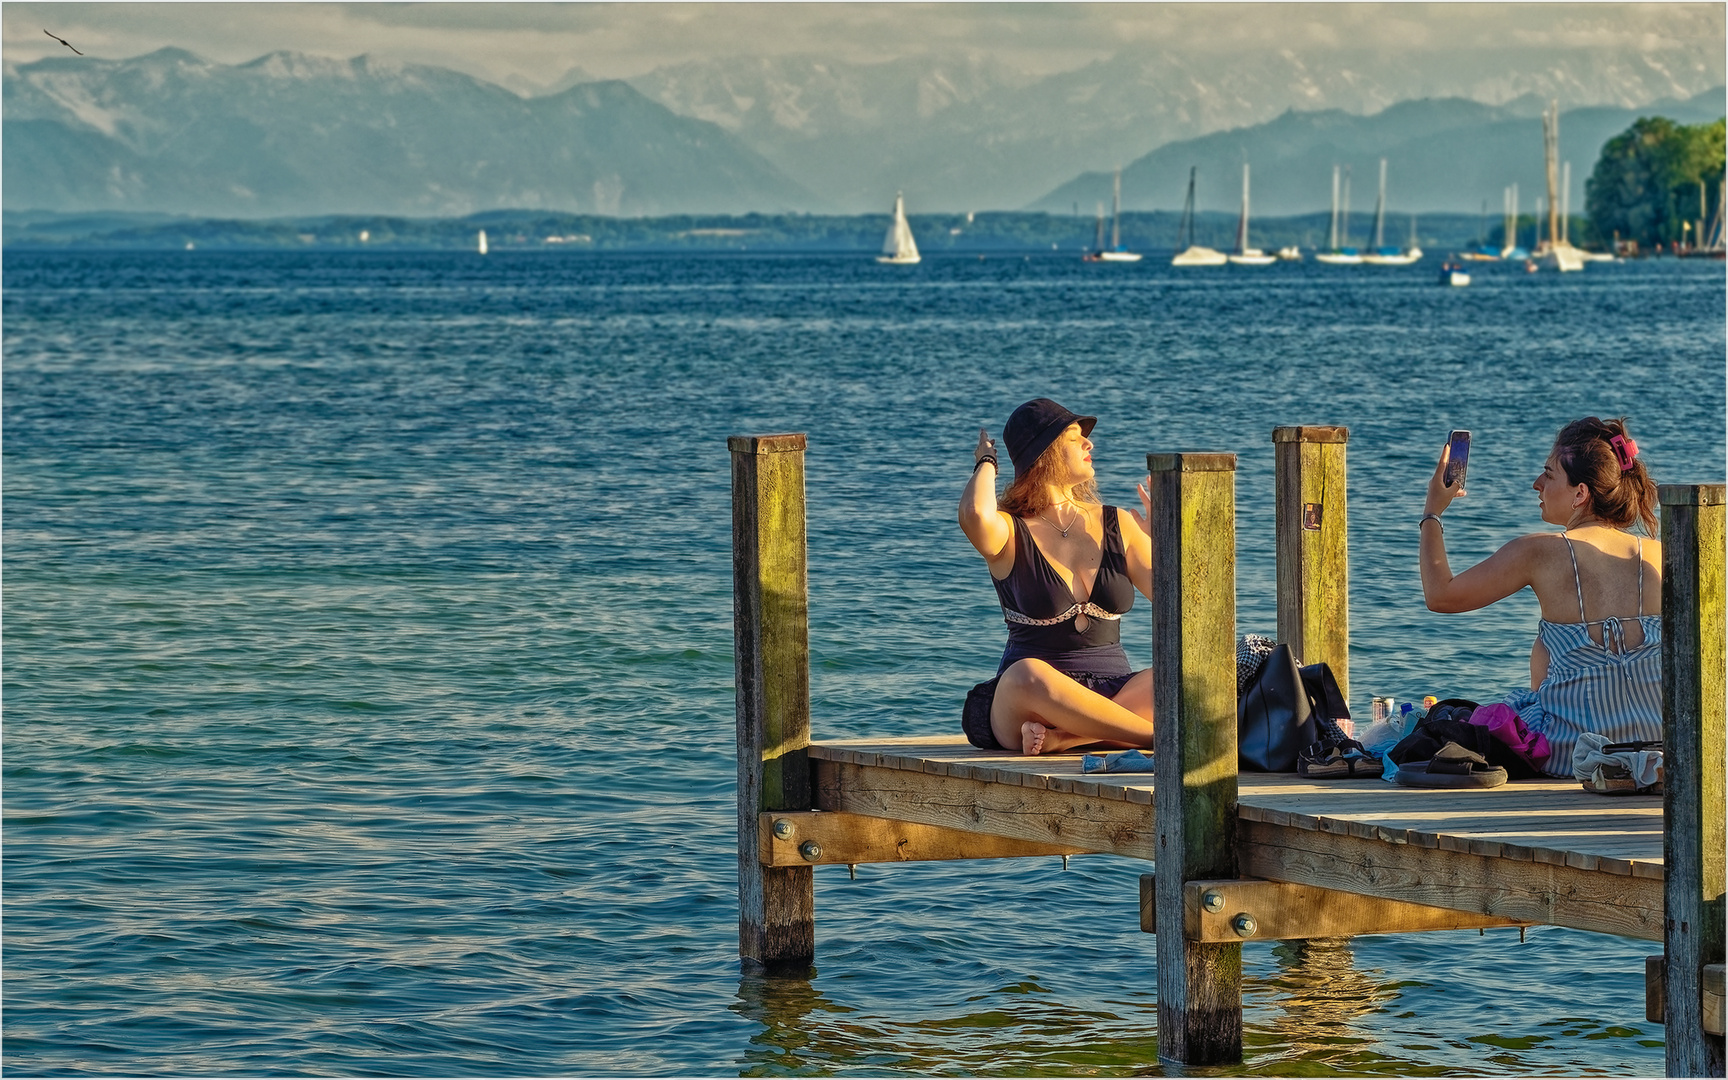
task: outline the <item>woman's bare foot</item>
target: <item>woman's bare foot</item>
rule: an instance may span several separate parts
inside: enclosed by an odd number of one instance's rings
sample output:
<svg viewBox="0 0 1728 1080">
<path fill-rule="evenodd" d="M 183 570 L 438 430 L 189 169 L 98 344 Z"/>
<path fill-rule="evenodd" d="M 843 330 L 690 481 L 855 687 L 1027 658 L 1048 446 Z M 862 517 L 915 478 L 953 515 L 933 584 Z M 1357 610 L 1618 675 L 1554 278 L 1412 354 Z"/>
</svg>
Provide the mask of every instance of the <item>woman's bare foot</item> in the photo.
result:
<svg viewBox="0 0 1728 1080">
<path fill-rule="evenodd" d="M 1022 747 L 1022 754 L 1028 756 L 1037 756 L 1043 751 L 1046 736 L 1049 730 L 1043 725 L 1035 721 L 1026 721 L 1021 725 Z"/>
</svg>

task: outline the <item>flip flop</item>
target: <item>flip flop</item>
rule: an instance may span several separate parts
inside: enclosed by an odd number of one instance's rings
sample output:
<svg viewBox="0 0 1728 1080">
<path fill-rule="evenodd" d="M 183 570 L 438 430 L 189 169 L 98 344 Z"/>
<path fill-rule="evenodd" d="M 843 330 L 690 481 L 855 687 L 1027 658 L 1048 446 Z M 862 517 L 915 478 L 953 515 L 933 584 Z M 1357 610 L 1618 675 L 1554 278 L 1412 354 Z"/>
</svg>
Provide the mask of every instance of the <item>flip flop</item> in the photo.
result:
<svg viewBox="0 0 1728 1080">
<path fill-rule="evenodd" d="M 1083 754 L 1082 759 L 1082 773 L 1149 773 L 1154 771 L 1154 757 L 1136 749 L 1131 749 L 1121 753 L 1112 755 Z"/>
<path fill-rule="evenodd" d="M 1508 775 L 1504 768 L 1491 765 L 1484 757 L 1454 742 L 1447 742 L 1430 761 L 1407 763 L 1399 767 L 1395 780 L 1402 786 L 1421 788 L 1492 788 L 1507 783 Z"/>
</svg>

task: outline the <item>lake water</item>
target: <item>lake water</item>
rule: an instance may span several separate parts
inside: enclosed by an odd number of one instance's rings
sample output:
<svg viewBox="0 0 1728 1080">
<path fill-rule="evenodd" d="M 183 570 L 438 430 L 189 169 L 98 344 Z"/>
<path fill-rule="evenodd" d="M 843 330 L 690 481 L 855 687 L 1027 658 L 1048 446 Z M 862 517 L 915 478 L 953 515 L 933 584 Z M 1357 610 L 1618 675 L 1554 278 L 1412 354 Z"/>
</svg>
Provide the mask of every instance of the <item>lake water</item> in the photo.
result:
<svg viewBox="0 0 1728 1080">
<path fill-rule="evenodd" d="M 1272 426 L 1348 424 L 1354 695 L 1497 697 L 1524 679 L 1536 608 L 1528 593 L 1471 616 L 1434 616 L 1421 607 L 1415 541 L 1425 479 L 1450 427 L 1474 429 L 1469 496 L 1447 514 L 1455 568 L 1540 525 L 1531 482 L 1559 425 L 1582 414 L 1626 414 L 1659 482 L 1719 481 L 1724 473 L 1724 278 L 1721 263 L 1646 262 L 1535 276 L 1489 266 L 1464 290 L 1435 286 L 1436 266 L 1193 271 L 991 256 L 888 269 L 863 258 L 240 254 L 12 254 L 4 260 L 5 1065 L 13 1074 L 750 1075 L 1157 1074 L 1154 939 L 1137 931 L 1137 862 L 1104 857 L 897 866 L 816 872 L 817 972 L 809 981 L 744 976 L 737 962 L 728 434 L 808 431 L 814 732 L 827 737 L 954 732 L 964 690 L 993 671 L 1005 635 L 986 572 L 953 522 L 976 434 L 1034 395 L 1099 415 L 1095 455 L 1107 500 L 1129 503 L 1147 450 L 1238 452 L 1239 631 L 1273 632 Z M 1658 944 L 1540 928 L 1246 946 L 1246 1064 L 1226 1071 L 1256 1074 L 1661 1073 L 1662 1029 L 1643 1020 L 1643 960 Z M 1147 664 L 1151 618 L 1143 602 L 1123 622 L 1131 659 Z"/>
</svg>

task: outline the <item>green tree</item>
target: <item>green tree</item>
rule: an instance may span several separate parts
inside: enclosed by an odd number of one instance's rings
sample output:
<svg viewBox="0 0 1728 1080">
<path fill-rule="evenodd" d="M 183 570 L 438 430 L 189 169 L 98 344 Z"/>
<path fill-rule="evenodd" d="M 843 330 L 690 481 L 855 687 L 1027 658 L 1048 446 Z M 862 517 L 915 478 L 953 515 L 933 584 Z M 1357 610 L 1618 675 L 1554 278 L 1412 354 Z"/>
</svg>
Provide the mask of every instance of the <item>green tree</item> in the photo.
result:
<svg viewBox="0 0 1728 1080">
<path fill-rule="evenodd" d="M 1700 217 L 1699 184 L 1704 183 L 1707 203 L 1702 214 L 1707 222 L 1719 212 L 1724 165 L 1725 121 L 1688 126 L 1660 117 L 1645 117 L 1606 143 L 1586 185 L 1586 209 L 1596 235 L 1605 241 L 1615 233 L 1646 247 L 1673 243 L 1682 237 L 1684 223 Z"/>
</svg>

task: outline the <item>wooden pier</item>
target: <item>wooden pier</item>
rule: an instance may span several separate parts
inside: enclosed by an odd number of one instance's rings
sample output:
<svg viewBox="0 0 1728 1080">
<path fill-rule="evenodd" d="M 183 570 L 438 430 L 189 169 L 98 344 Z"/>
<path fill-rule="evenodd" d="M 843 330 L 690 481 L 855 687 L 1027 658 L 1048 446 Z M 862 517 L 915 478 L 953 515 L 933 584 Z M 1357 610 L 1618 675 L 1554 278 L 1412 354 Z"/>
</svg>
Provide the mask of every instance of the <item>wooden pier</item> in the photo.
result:
<svg viewBox="0 0 1728 1080">
<path fill-rule="evenodd" d="M 1647 1016 L 1665 1024 L 1668 1075 L 1722 1076 L 1724 908 L 1724 485 L 1663 486 L 1666 794 L 1609 798 L 1585 793 L 1575 782 L 1535 781 L 1467 791 L 1404 789 L 1373 780 L 1309 781 L 1294 776 L 1236 771 L 1234 454 L 1149 454 L 1153 493 L 1156 774 L 1081 774 L 1079 754 L 1030 758 L 977 751 L 960 736 L 810 742 L 803 435 L 732 438 L 739 793 L 740 951 L 745 963 L 801 975 L 815 958 L 813 866 L 1106 853 L 1150 860 L 1156 871 L 1141 878 L 1141 928 L 1157 935 L 1160 1058 L 1199 1066 L 1242 1058 L 1241 945 L 1242 941 L 1550 924 L 1664 943 L 1647 965 Z M 1347 679 L 1345 430 L 1295 426 L 1275 430 L 1279 633 Z"/>
</svg>

